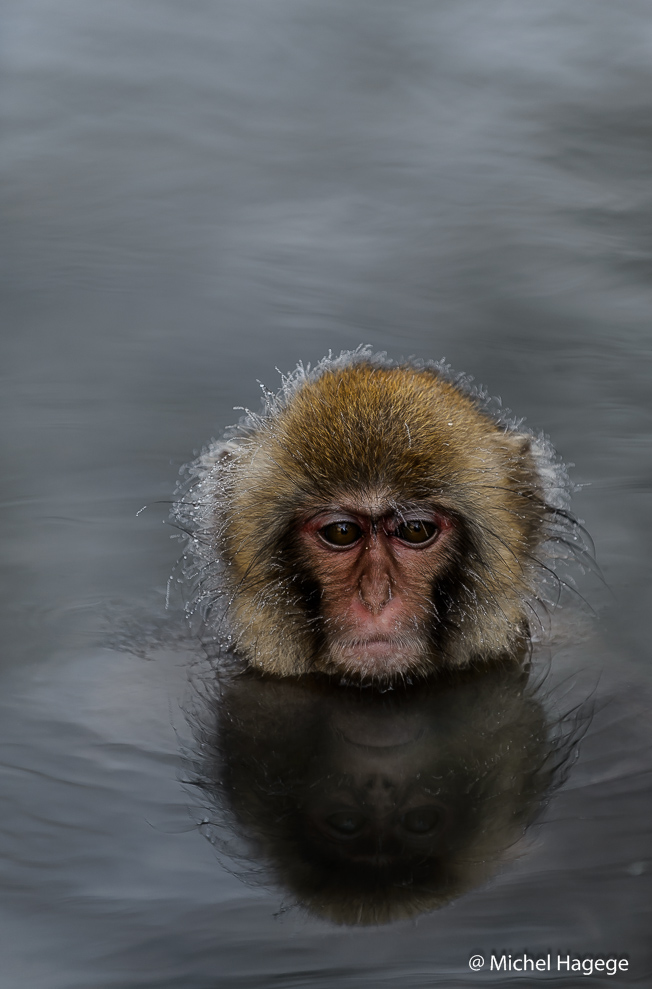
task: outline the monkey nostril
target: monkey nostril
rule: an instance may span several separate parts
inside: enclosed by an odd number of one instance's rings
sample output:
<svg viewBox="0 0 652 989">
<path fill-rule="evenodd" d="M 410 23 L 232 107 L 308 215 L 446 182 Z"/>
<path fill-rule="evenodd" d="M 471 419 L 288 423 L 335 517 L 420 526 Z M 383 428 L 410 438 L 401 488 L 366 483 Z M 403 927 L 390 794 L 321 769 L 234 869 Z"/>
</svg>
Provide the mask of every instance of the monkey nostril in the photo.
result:
<svg viewBox="0 0 652 989">
<path fill-rule="evenodd" d="M 363 577 L 360 581 L 359 588 L 359 597 L 363 604 L 371 611 L 376 614 L 380 613 L 383 609 L 391 600 L 393 596 L 389 579 L 379 581 Z"/>
</svg>

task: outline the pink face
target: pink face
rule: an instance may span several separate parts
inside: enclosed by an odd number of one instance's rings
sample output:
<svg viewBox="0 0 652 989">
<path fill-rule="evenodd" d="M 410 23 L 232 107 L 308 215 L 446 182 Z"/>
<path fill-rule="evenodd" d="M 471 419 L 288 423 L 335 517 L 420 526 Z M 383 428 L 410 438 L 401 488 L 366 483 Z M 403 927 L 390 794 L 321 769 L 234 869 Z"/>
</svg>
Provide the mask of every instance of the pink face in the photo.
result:
<svg viewBox="0 0 652 989">
<path fill-rule="evenodd" d="M 340 670 L 372 676 L 391 675 L 409 668 L 427 649 L 426 629 L 434 614 L 430 596 L 433 580 L 444 570 L 455 526 L 451 518 L 431 509 L 414 509 L 404 512 L 388 511 L 380 515 L 373 515 L 349 504 L 321 511 L 302 526 L 301 537 L 315 575 L 322 589 L 321 612 L 324 619 L 330 661 Z"/>
</svg>

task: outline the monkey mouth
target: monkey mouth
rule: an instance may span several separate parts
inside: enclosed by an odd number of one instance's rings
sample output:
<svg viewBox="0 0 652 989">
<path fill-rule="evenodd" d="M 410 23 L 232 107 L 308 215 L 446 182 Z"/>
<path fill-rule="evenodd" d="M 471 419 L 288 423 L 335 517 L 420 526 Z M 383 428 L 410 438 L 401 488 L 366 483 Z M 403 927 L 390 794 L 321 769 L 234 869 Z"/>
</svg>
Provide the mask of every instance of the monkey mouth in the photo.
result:
<svg viewBox="0 0 652 989">
<path fill-rule="evenodd" d="M 342 652 L 354 653 L 358 652 L 368 655 L 381 655 L 392 654 L 398 651 L 403 651 L 409 644 L 402 640 L 389 637 L 379 636 L 375 636 L 365 639 L 360 639 L 342 643 L 339 645 Z"/>
<path fill-rule="evenodd" d="M 373 676 L 378 675 L 391 676 L 405 671 L 422 658 L 424 651 L 424 643 L 422 639 L 413 635 L 386 636 L 374 635 L 365 638 L 341 639 L 331 643 L 330 659 L 337 667 L 350 673 L 355 672 L 360 674 Z"/>
</svg>

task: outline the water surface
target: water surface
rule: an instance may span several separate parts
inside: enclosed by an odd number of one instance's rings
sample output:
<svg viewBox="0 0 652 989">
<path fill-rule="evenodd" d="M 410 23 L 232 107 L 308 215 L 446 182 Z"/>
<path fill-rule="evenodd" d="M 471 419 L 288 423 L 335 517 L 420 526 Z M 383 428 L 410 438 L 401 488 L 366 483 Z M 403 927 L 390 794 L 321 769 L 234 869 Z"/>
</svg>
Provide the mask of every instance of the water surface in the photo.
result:
<svg viewBox="0 0 652 989">
<path fill-rule="evenodd" d="M 650 166 L 650 8 L 639 0 L 533 3 L 301 0 L 173 3 L 7 0 L 2 16 L 4 265 L 2 670 L 2 985 L 65 989 L 117 986 L 196 989 L 218 986 L 472 986 L 507 979 L 468 970 L 469 955 L 494 951 L 629 955 L 631 970 L 618 984 L 650 984 L 650 587 L 651 527 Z M 599 560 L 613 597 L 595 631 L 553 651 L 549 688 L 561 710 L 591 693 L 596 711 L 569 779 L 497 875 L 442 909 L 384 927 L 342 927 L 291 908 L 291 897 L 273 885 L 246 884 L 201 833 L 202 807 L 183 785 L 197 652 L 178 639 L 180 594 L 165 617 L 164 590 L 179 549 L 163 522 L 180 466 L 238 415 L 233 406 L 258 406 L 258 378 L 274 388 L 278 372 L 364 341 L 391 354 L 441 358 L 474 375 L 535 428 L 549 433 L 581 486 L 574 505 L 596 539 Z M 547 977 L 548 984 L 584 984 L 583 979 Z"/>
</svg>

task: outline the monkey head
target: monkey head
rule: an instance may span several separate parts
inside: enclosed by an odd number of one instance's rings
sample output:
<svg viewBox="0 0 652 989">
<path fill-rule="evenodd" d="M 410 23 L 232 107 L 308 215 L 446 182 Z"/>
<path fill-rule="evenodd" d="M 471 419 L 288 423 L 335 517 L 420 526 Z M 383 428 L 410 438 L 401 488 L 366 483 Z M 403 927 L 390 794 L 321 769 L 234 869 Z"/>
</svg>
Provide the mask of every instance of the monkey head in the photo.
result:
<svg viewBox="0 0 652 989">
<path fill-rule="evenodd" d="M 235 651 L 254 666 L 281 676 L 316 671 L 378 681 L 428 673 L 435 665 L 454 666 L 525 654 L 544 576 L 550 573 L 550 545 L 579 539 L 565 508 L 569 482 L 547 442 L 515 427 L 484 396 L 441 364 L 394 363 L 363 348 L 290 375 L 277 395 L 266 393 L 263 414 L 249 413 L 224 442 L 212 444 L 190 469 L 190 482 L 175 511 L 190 540 L 185 559 L 198 589 L 191 607 L 199 610 L 215 636 L 225 634 Z"/>
</svg>

